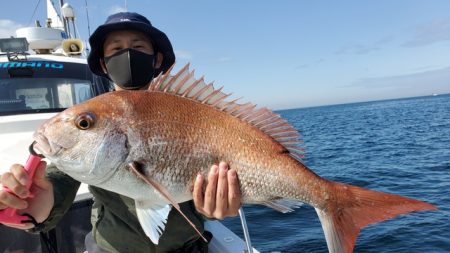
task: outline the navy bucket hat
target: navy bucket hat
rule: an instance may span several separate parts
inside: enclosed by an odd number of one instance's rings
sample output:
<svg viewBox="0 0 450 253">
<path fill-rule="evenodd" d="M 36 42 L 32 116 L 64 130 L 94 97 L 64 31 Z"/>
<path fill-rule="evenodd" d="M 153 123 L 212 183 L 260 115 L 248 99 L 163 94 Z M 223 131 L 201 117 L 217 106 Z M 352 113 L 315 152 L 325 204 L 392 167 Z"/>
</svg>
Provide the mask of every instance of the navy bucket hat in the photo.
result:
<svg viewBox="0 0 450 253">
<path fill-rule="evenodd" d="M 89 40 L 91 50 L 87 60 L 90 68 L 93 73 L 110 79 L 108 75 L 104 73 L 99 61 L 103 56 L 103 45 L 107 35 L 113 31 L 122 30 L 132 30 L 139 31 L 147 35 L 151 39 L 155 52 L 160 52 L 163 56 L 163 60 L 160 68 L 155 70 L 155 76 L 161 72 L 165 72 L 172 66 L 175 61 L 175 57 L 171 43 L 166 34 L 154 27 L 148 19 L 138 13 L 130 12 L 121 12 L 109 16 L 104 24 L 98 27 L 90 37 Z"/>
</svg>

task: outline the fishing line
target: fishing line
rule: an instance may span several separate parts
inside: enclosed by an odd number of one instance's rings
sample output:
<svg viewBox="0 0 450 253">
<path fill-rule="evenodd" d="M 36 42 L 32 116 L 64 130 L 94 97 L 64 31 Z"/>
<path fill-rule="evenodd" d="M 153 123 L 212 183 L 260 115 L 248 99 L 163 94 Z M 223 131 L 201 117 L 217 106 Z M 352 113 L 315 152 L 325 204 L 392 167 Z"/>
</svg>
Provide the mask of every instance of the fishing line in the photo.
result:
<svg viewBox="0 0 450 253">
<path fill-rule="evenodd" d="M 40 3 L 40 0 L 38 0 L 33 12 L 32 17 L 31 15 L 30 19 L 28 23 L 28 26 L 31 26 L 32 19 L 33 19 L 36 13 L 38 7 Z"/>
<path fill-rule="evenodd" d="M 88 7 L 87 0 L 85 0 L 86 18 L 87 17 L 88 33 L 88 37 L 92 36 L 91 35 L 90 28 L 90 23 L 88 11 Z"/>
</svg>

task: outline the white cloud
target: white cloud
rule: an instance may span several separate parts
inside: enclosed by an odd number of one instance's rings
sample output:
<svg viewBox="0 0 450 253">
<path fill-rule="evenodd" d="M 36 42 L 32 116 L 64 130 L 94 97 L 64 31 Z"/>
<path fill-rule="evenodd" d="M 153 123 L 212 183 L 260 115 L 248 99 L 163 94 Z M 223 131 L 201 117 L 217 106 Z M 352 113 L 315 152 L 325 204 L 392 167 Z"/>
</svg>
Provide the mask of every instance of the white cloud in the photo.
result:
<svg viewBox="0 0 450 253">
<path fill-rule="evenodd" d="M 296 70 L 301 69 L 306 69 L 310 67 L 310 65 L 308 64 L 302 64 L 297 66 L 293 69 L 298 69 Z"/>
<path fill-rule="evenodd" d="M 107 12 L 107 15 L 111 15 L 119 12 L 125 12 L 129 11 L 123 6 L 118 5 L 114 5 L 110 7 Z"/>
<path fill-rule="evenodd" d="M 356 86 L 373 90 L 382 89 L 388 89 L 398 91 L 424 94 L 439 93 L 450 93 L 450 67 L 443 68 L 418 72 L 409 74 L 393 76 L 366 78 L 361 79 L 346 87 L 354 87 Z"/>
<path fill-rule="evenodd" d="M 377 46 L 369 46 L 360 44 L 357 44 L 353 45 L 349 45 L 343 46 L 336 51 L 335 54 L 339 55 L 348 54 L 359 54 L 359 55 L 363 54 L 367 54 L 369 53 L 381 49 Z"/>
<path fill-rule="evenodd" d="M 5 19 L 0 19 L 0 37 L 4 38 L 7 37 L 16 36 L 15 31 L 19 28 L 23 27 L 23 25 L 16 23 L 13 21 Z"/>
<path fill-rule="evenodd" d="M 221 57 L 217 59 L 219 63 L 220 62 L 228 62 L 232 60 L 232 58 L 230 57 Z"/>
<path fill-rule="evenodd" d="M 191 52 L 183 50 L 175 50 L 175 54 L 177 59 L 186 60 L 192 60 L 193 56 L 193 54 Z"/>
<path fill-rule="evenodd" d="M 394 40 L 394 36 L 392 35 L 387 35 L 374 42 L 374 45 L 378 45 L 379 46 L 386 44 L 393 41 Z"/>
<path fill-rule="evenodd" d="M 345 45 L 341 47 L 337 50 L 336 49 L 335 54 L 339 55 L 348 54 L 356 54 L 361 55 L 370 53 L 374 51 L 380 50 L 382 46 L 394 40 L 394 36 L 390 35 L 387 35 L 370 44 L 353 44 Z"/>
<path fill-rule="evenodd" d="M 415 28 L 415 34 L 411 40 L 407 41 L 402 45 L 405 47 L 415 47 L 424 46 L 438 42 L 443 41 L 450 40 L 450 20 L 442 20 L 438 21 L 435 21 L 427 24 L 423 24 Z"/>
</svg>

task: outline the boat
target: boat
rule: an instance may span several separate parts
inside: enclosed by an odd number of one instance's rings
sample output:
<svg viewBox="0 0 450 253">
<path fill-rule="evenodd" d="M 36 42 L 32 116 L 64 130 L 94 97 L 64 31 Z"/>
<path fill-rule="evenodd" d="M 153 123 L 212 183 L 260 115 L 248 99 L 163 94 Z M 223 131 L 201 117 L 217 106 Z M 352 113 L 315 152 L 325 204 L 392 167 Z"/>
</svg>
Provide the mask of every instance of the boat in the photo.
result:
<svg viewBox="0 0 450 253">
<path fill-rule="evenodd" d="M 74 20 L 74 12 L 71 6 L 67 3 L 60 2 L 59 14 L 52 0 L 47 0 L 47 18 L 44 27 L 37 21 L 36 26 L 17 29 L 16 37 L 0 39 L 0 174 L 8 171 L 11 165 L 20 162 L 25 163 L 29 153 L 28 148 L 32 141 L 32 134 L 42 122 L 71 106 L 111 90 L 112 86 L 109 80 L 92 74 L 88 67 L 86 57 L 88 53 L 86 47 L 81 39 L 77 38 Z M 0 252 L 62 252 L 66 253 L 77 252 L 85 252 L 84 245 L 85 235 L 91 230 L 90 217 L 91 206 L 93 201 L 86 185 L 82 184 L 70 209 L 55 229 L 38 235 L 7 227 L 0 224 Z M 213 238 L 209 245 L 210 252 L 214 253 L 259 252 L 251 247 L 250 240 L 245 228 L 245 217 L 241 209 L 241 215 L 246 241 L 237 236 L 218 221 L 207 221 L 204 228 L 213 233 Z M 74 29 L 70 30 L 70 24 Z"/>
</svg>

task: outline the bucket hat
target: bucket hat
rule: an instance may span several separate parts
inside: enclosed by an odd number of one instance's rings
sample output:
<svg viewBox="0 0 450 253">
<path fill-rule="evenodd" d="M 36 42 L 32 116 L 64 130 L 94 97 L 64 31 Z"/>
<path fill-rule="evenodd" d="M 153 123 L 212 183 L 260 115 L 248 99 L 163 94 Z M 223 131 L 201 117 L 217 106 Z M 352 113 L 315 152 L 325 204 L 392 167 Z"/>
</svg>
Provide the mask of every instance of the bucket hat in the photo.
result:
<svg viewBox="0 0 450 253">
<path fill-rule="evenodd" d="M 165 33 L 152 26 L 151 22 L 145 17 L 137 13 L 131 12 L 118 12 L 120 13 L 113 14 L 109 16 L 104 24 L 98 27 L 90 37 L 89 40 L 91 50 L 87 60 L 89 67 L 94 74 L 106 77 L 106 78 L 110 79 L 108 75 L 104 73 L 99 61 L 103 56 L 103 45 L 107 35 L 113 31 L 122 30 L 132 30 L 139 31 L 147 35 L 151 39 L 155 52 L 160 52 L 163 56 L 163 60 L 159 69 L 155 69 L 155 76 L 159 74 L 161 71 L 164 72 L 170 68 L 175 61 L 175 55 L 170 41 Z"/>
</svg>

